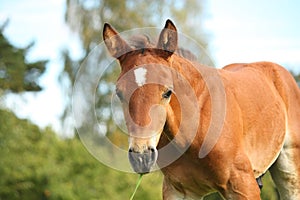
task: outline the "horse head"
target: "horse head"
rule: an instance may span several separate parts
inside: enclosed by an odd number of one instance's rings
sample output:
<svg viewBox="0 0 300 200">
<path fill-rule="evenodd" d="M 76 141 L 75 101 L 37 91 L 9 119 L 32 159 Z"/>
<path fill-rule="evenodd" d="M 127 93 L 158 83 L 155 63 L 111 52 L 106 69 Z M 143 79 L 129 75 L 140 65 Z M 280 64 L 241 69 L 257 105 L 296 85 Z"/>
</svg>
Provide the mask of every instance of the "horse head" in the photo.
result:
<svg viewBox="0 0 300 200">
<path fill-rule="evenodd" d="M 121 67 L 121 72 L 116 85 L 116 93 L 122 104 L 126 124 L 129 134 L 129 151 L 128 153 L 130 162 L 135 172 L 142 174 L 150 172 L 152 166 L 156 163 L 158 155 L 157 147 L 162 133 L 168 117 L 172 111 L 170 104 L 175 102 L 176 98 L 173 94 L 174 92 L 173 73 L 170 67 L 172 56 L 177 47 L 177 33 L 176 28 L 170 20 L 167 20 L 165 27 L 161 32 L 159 39 L 156 45 L 147 44 L 147 40 L 141 47 L 136 48 L 129 44 L 119 35 L 117 31 L 108 24 L 104 24 L 103 36 L 107 49 L 112 56 L 118 59 Z"/>
</svg>

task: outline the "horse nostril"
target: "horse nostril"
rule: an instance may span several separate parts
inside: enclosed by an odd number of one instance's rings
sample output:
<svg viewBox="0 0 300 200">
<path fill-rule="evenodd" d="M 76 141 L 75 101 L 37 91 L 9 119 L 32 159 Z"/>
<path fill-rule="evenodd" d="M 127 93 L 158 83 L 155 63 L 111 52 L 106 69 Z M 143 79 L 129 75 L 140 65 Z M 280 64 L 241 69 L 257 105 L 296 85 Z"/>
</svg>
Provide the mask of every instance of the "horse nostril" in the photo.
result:
<svg viewBox="0 0 300 200">
<path fill-rule="evenodd" d="M 156 152 L 155 151 L 155 149 L 150 147 L 147 149 L 152 153 Z"/>
</svg>

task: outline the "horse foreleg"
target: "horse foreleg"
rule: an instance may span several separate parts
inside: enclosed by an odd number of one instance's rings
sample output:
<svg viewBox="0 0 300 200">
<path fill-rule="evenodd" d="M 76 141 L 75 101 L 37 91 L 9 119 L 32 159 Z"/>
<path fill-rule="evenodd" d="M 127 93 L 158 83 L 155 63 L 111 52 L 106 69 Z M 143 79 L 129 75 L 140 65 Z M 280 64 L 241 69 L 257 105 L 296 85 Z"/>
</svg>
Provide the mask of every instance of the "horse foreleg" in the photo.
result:
<svg viewBox="0 0 300 200">
<path fill-rule="evenodd" d="M 163 200 L 192 200 L 192 198 L 188 197 L 183 193 L 181 193 L 177 190 L 174 187 L 166 178 L 164 178 L 163 187 Z M 197 199 L 201 200 L 204 198 L 198 198 Z"/>
<path fill-rule="evenodd" d="M 240 156 L 235 163 L 233 165 L 231 170 L 229 179 L 227 183 L 226 189 L 222 192 L 222 194 L 226 199 L 233 200 L 260 200 L 260 190 L 255 178 L 254 175 L 251 165 L 249 161 L 246 157 L 242 158 Z"/>
<path fill-rule="evenodd" d="M 163 200 L 181 200 L 185 199 L 185 196 L 186 195 L 182 194 L 173 187 L 166 178 L 164 178 L 163 185 Z"/>
</svg>

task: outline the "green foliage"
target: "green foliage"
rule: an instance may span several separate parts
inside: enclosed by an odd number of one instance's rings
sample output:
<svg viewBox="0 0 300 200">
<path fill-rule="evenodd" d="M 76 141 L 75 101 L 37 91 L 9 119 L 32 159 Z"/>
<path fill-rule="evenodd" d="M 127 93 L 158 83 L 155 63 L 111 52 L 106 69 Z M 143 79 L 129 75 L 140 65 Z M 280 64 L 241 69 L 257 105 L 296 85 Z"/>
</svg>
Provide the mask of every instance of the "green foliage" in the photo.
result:
<svg viewBox="0 0 300 200">
<path fill-rule="evenodd" d="M 15 47 L 11 44 L 3 34 L 5 26 L 4 24 L 0 29 L 0 90 L 13 92 L 18 93 L 25 91 L 39 91 L 42 89 L 38 82 L 38 78 L 44 73 L 45 69 L 45 65 L 47 61 L 43 60 L 44 61 L 28 62 L 26 60 L 26 55 L 32 47 L 33 43 L 24 48 L 19 48 Z"/>
<path fill-rule="evenodd" d="M 264 185 L 262 189 L 261 198 L 267 200 L 279 200 L 279 195 L 275 185 L 273 181 L 269 172 L 268 172 L 264 175 L 263 179 L 263 183 Z"/>
<path fill-rule="evenodd" d="M 81 143 L 76 137 L 72 139 L 59 139 L 51 129 L 41 130 L 36 126 L 25 120 L 20 120 L 8 111 L 0 110 L 0 200 L 29 199 L 33 200 L 38 199 L 69 200 L 80 199 L 129 199 L 134 189 L 138 177 L 137 175 L 119 172 L 101 164 L 96 160 L 86 151 Z M 161 196 L 161 188 L 162 176 L 158 173 L 144 176 L 142 182 L 135 199 L 149 199 Z"/>
<path fill-rule="evenodd" d="M 293 72 L 291 72 L 291 73 L 295 79 L 299 87 L 300 87 L 300 73 L 298 74 L 297 74 Z"/>
</svg>

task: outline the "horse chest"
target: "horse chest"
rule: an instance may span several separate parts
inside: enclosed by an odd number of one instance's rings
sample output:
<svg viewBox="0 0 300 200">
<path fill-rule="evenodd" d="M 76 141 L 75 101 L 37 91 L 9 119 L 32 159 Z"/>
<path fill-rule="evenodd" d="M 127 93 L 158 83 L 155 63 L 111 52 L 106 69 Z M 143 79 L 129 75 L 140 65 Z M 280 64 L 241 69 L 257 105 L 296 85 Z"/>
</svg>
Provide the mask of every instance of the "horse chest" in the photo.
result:
<svg viewBox="0 0 300 200">
<path fill-rule="evenodd" d="M 190 197 L 198 198 L 203 196 L 208 193 L 215 191 L 213 188 L 214 182 L 211 178 L 209 172 L 205 170 L 202 166 L 197 163 L 192 163 L 184 158 L 182 158 L 168 166 L 162 169 L 164 175 L 166 180 L 180 193 Z"/>
</svg>

